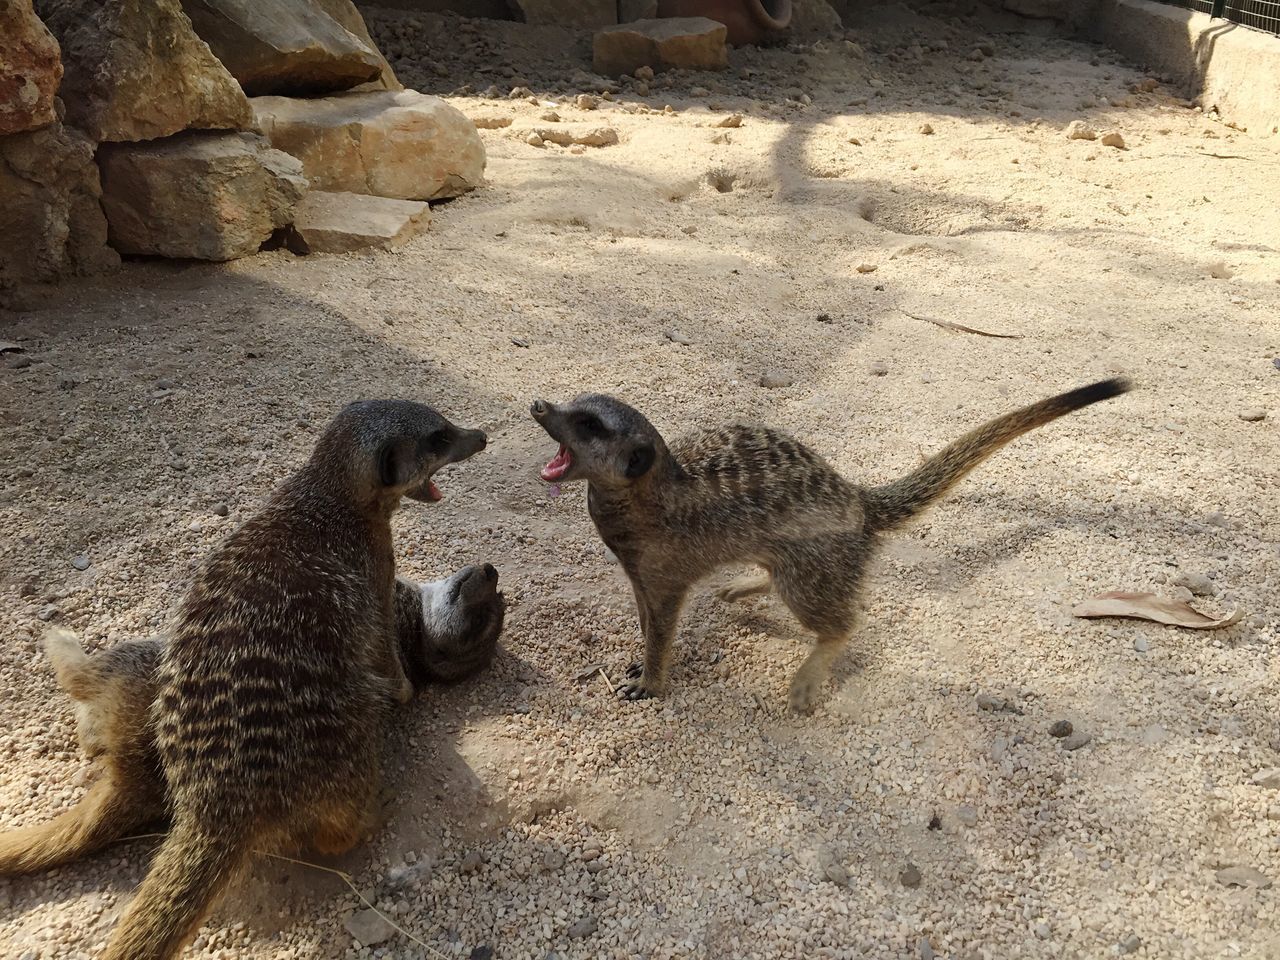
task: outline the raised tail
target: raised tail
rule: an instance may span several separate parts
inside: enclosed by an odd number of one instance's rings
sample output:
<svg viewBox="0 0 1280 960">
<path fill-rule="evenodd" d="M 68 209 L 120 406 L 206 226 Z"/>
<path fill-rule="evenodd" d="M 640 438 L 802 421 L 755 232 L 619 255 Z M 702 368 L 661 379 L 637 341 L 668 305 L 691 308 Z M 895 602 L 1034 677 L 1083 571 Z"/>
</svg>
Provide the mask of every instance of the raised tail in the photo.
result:
<svg viewBox="0 0 1280 960">
<path fill-rule="evenodd" d="M 990 421 L 949 445 L 914 471 L 901 479 L 866 490 L 863 495 L 867 527 L 875 532 L 890 529 L 909 519 L 943 495 L 972 469 L 996 451 L 1017 437 L 1064 415 L 1127 392 L 1132 385 L 1125 379 L 1110 379 L 1085 386 L 1038 402 Z"/>
<path fill-rule="evenodd" d="M 248 846 L 236 829 L 220 832 L 206 829 L 189 818 L 180 818 L 159 850 L 143 883 L 116 927 L 102 960 L 172 960 L 192 937 L 218 897 L 248 857 Z"/>
<path fill-rule="evenodd" d="M 0 834 L 0 875 L 24 874 L 61 865 L 98 850 L 149 820 L 151 816 L 139 817 L 137 808 L 131 804 L 112 774 L 108 773 L 92 785 L 82 800 L 71 809 L 46 822 Z"/>
</svg>

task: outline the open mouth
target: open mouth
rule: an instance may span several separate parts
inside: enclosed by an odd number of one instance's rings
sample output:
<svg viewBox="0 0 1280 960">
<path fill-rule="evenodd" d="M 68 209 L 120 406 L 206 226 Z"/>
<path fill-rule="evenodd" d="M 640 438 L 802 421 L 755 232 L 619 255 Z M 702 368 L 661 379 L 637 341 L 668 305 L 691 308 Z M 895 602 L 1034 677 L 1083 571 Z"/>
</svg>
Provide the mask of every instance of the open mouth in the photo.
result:
<svg viewBox="0 0 1280 960">
<path fill-rule="evenodd" d="M 549 482 L 560 481 L 573 465 L 572 453 L 566 445 L 561 444 L 558 452 L 542 469 L 540 475 L 543 480 Z"/>
<path fill-rule="evenodd" d="M 433 480 L 428 480 L 425 484 L 411 490 L 406 491 L 405 495 L 414 500 L 421 501 L 437 502 L 443 499 L 443 494 Z"/>
</svg>

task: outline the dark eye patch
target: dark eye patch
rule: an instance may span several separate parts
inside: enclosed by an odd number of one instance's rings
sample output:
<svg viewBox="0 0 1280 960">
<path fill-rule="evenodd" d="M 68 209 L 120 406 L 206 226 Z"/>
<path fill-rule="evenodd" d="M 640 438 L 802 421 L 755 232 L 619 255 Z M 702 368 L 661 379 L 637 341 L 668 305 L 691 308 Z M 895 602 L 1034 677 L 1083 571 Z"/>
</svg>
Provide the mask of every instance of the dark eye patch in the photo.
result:
<svg viewBox="0 0 1280 960">
<path fill-rule="evenodd" d="M 610 432 L 599 418 L 592 414 L 580 414 L 576 419 L 576 425 L 580 433 L 589 438 L 593 439 L 608 436 Z"/>
<path fill-rule="evenodd" d="M 440 455 L 447 452 L 451 444 L 451 440 L 447 432 L 443 430 L 434 430 L 419 442 L 419 450 L 434 455 Z"/>
</svg>

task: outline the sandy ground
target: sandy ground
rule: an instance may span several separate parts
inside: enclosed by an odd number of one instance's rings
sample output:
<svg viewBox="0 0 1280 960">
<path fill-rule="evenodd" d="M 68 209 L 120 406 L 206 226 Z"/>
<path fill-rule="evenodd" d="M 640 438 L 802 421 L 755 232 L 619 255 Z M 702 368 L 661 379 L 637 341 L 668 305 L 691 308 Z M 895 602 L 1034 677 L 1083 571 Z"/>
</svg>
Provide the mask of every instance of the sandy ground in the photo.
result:
<svg viewBox="0 0 1280 960">
<path fill-rule="evenodd" d="M 490 451 L 442 477 L 443 504 L 405 508 L 396 522 L 403 571 L 428 577 L 480 559 L 498 564 L 511 606 L 503 655 L 484 678 L 419 700 L 403 712 L 398 814 L 377 841 L 337 863 L 428 947 L 396 935 L 374 948 L 355 945 L 344 921 L 360 904 L 338 879 L 305 867 L 262 861 L 204 928 L 191 957 L 807 958 L 1280 957 L 1280 792 L 1251 782 L 1257 770 L 1280 766 L 1277 424 L 1280 420 L 1280 238 L 1275 140 L 1238 132 L 1159 89 L 1130 93 L 1143 76 L 1104 51 L 886 8 L 844 40 L 735 54 L 726 75 L 680 77 L 583 112 L 566 95 L 589 90 L 583 36 L 432 20 L 405 49 L 464 49 L 439 78 L 401 51 L 400 72 L 432 91 L 454 88 L 468 62 L 510 63 L 452 101 L 472 117 L 515 121 L 486 132 L 491 187 L 436 209 L 432 231 L 396 254 L 296 259 L 279 251 L 225 266 L 135 264 L 107 281 L 71 285 L 2 316 L 0 335 L 27 348 L 0 368 L 0 561 L 5 597 L 0 609 L 0 826 L 31 823 L 78 799 L 85 783 L 69 711 L 35 645 L 45 617 L 72 627 L 96 647 L 160 628 L 195 563 L 304 457 L 330 413 L 355 396 L 417 397 L 491 433 Z M 1117 371 L 1133 376 L 1139 389 L 1019 440 L 885 549 L 867 595 L 865 621 L 817 714 L 800 720 L 784 712 L 786 683 L 808 639 L 774 599 L 724 606 L 705 590 L 694 597 L 681 627 L 672 694 L 663 701 L 618 704 L 592 663 L 616 679 L 642 647 L 627 587 L 592 532 L 580 486 L 551 498 L 535 471 L 555 451 L 526 415 L 528 400 L 599 388 L 633 400 L 666 432 L 741 417 L 789 428 L 855 479 L 886 481 L 989 415 Z M 94 956 L 147 865 L 146 841 L 46 875 L 0 883 L 0 956 L 27 960 Z M 1072 604 L 1110 588 L 1188 596 L 1207 612 L 1247 611 L 1241 624 L 1216 633 L 1071 617 Z M 581 151 L 525 143 L 532 127 L 613 127 L 622 143 Z M 1064 137 L 1072 119 L 1122 133 L 1126 151 Z M 1260 871 L 1270 889 L 1228 887 L 1217 872 L 1233 865 Z M 945 330 L 909 313 L 1022 336 L 994 340 Z M 1063 718 L 1092 739 L 1070 752 L 1047 729 Z M 518 80 L 553 107 L 506 97 Z M 985 36 L 995 56 L 969 59 Z M 765 372 L 795 383 L 767 390 Z"/>
</svg>

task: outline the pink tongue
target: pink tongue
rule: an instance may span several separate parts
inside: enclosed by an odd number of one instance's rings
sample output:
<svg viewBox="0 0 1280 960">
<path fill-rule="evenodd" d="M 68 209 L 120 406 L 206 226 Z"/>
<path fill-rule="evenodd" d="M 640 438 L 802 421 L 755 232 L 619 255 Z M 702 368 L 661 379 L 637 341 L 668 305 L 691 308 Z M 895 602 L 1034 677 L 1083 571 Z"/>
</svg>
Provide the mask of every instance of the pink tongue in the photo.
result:
<svg viewBox="0 0 1280 960">
<path fill-rule="evenodd" d="M 439 501 L 443 499 L 443 494 L 432 480 L 428 482 L 427 493 L 429 498 L 433 501 Z"/>
<path fill-rule="evenodd" d="M 557 454 L 542 470 L 540 475 L 546 482 L 553 482 L 561 478 L 567 471 L 572 464 L 572 456 L 567 446 L 562 444 Z"/>
</svg>

